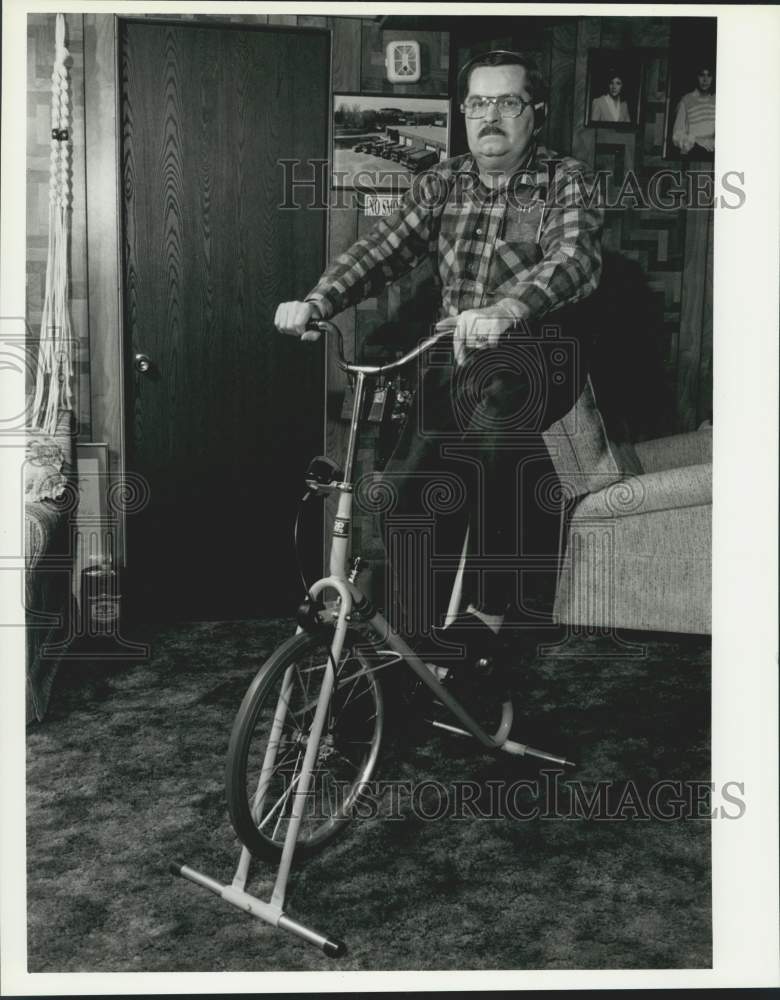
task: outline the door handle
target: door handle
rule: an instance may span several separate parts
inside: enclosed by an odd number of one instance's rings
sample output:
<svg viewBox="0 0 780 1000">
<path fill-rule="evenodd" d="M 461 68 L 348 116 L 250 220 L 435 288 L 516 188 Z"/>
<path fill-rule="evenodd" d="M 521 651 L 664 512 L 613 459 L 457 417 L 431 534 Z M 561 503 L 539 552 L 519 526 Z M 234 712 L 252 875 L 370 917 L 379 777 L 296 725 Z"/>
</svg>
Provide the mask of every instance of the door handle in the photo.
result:
<svg viewBox="0 0 780 1000">
<path fill-rule="evenodd" d="M 152 364 L 151 358 L 146 353 L 136 353 L 134 356 L 134 366 L 137 372 L 142 374 L 146 374 L 151 370 Z"/>
</svg>

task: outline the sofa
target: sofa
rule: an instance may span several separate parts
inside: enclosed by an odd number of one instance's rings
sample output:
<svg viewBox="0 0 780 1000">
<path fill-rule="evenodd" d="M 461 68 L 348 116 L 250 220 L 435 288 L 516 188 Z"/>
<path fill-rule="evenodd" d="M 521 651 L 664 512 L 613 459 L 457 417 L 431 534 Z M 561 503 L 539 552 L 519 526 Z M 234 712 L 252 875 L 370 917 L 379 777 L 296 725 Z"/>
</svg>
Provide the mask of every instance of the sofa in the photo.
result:
<svg viewBox="0 0 780 1000">
<path fill-rule="evenodd" d="M 26 628 L 26 724 L 44 719 L 55 675 L 70 638 L 73 619 L 72 575 L 73 569 L 72 544 L 72 524 L 77 503 L 75 450 L 72 412 L 61 411 L 55 433 L 50 436 L 38 430 L 28 430 L 23 470 L 24 492 L 25 596 Z"/>
</svg>

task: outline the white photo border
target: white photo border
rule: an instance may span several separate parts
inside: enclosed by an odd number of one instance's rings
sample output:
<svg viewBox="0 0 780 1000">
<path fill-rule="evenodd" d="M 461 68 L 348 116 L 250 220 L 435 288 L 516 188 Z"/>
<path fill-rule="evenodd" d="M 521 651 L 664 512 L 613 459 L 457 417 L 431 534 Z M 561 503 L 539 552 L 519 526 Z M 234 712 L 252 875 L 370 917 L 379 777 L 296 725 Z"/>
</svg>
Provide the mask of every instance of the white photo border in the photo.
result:
<svg viewBox="0 0 780 1000">
<path fill-rule="evenodd" d="M 23 611 L 18 600 L 21 542 L 21 496 L 3 493 L 0 595 L 3 678 L 0 756 L 3 802 L 0 832 L 0 956 L 5 994 L 58 995 L 388 990 L 393 989 L 481 989 L 777 986 L 778 980 L 778 794 L 777 715 L 778 305 L 780 178 L 780 8 L 769 5 L 593 4 L 587 6 L 587 17 L 712 15 L 718 19 L 716 179 L 732 169 L 742 176 L 746 198 L 737 211 L 722 207 L 715 210 L 714 292 L 714 509 L 712 778 L 718 788 L 730 780 L 744 783 L 745 814 L 738 820 L 713 821 L 713 968 L 709 970 L 607 970 L 446 973 L 427 972 L 28 974 L 26 968 L 24 653 Z M 0 317 L 25 316 L 25 199 L 26 13 L 53 11 L 50 2 L 7 0 L 3 6 L 3 77 Z M 201 2 L 187 3 L 187 12 L 308 13 L 354 16 L 399 12 L 405 5 L 363 5 L 360 15 L 349 4 Z M 107 3 L 63 0 L 55 6 L 59 12 L 182 13 L 182 4 L 165 0 Z M 495 14 L 583 16 L 582 4 L 485 4 L 480 5 L 480 18 Z M 0 481 L 19 482 L 20 449 L 4 438 L 0 454 Z M 463 16 L 474 12 L 473 4 L 415 4 L 415 12 Z M 24 386 L 11 384 L 3 373 L 4 408 L 22 413 Z"/>
</svg>

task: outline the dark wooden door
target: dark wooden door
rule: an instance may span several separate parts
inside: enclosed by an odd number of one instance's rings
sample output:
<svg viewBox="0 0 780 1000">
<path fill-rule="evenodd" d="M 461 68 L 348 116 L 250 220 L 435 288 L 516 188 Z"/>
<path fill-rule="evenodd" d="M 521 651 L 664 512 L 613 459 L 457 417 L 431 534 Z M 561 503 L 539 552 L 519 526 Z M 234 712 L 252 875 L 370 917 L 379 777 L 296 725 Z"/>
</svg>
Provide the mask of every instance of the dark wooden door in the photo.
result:
<svg viewBox="0 0 780 1000">
<path fill-rule="evenodd" d="M 124 299 L 126 334 L 126 428 L 128 468 L 146 477 L 151 495 L 145 509 L 128 517 L 126 597 L 135 620 L 187 620 L 253 617 L 291 611 L 301 592 L 293 551 L 293 524 L 308 458 L 322 450 L 324 406 L 323 347 L 281 336 L 271 325 L 278 302 L 301 297 L 317 279 L 324 262 L 325 212 L 320 208 L 284 208 L 284 159 L 306 162 L 327 156 L 328 35 L 314 32 L 123 22 L 121 51 L 123 171 Z M 318 570 L 322 528 L 311 515 L 306 522 L 308 572 Z M 136 355 L 149 357 L 149 371 L 138 371 Z"/>
</svg>

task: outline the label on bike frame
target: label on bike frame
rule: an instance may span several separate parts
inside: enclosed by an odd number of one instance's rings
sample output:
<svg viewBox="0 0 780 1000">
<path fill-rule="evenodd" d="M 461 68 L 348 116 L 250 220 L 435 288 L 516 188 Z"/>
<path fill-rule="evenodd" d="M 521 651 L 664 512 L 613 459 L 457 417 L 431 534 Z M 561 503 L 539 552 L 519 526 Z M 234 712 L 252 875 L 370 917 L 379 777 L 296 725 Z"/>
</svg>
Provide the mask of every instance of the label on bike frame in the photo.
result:
<svg viewBox="0 0 780 1000">
<path fill-rule="evenodd" d="M 336 537 L 348 537 L 350 530 L 350 519 L 340 517 L 336 517 L 334 521 L 333 534 Z"/>
</svg>

